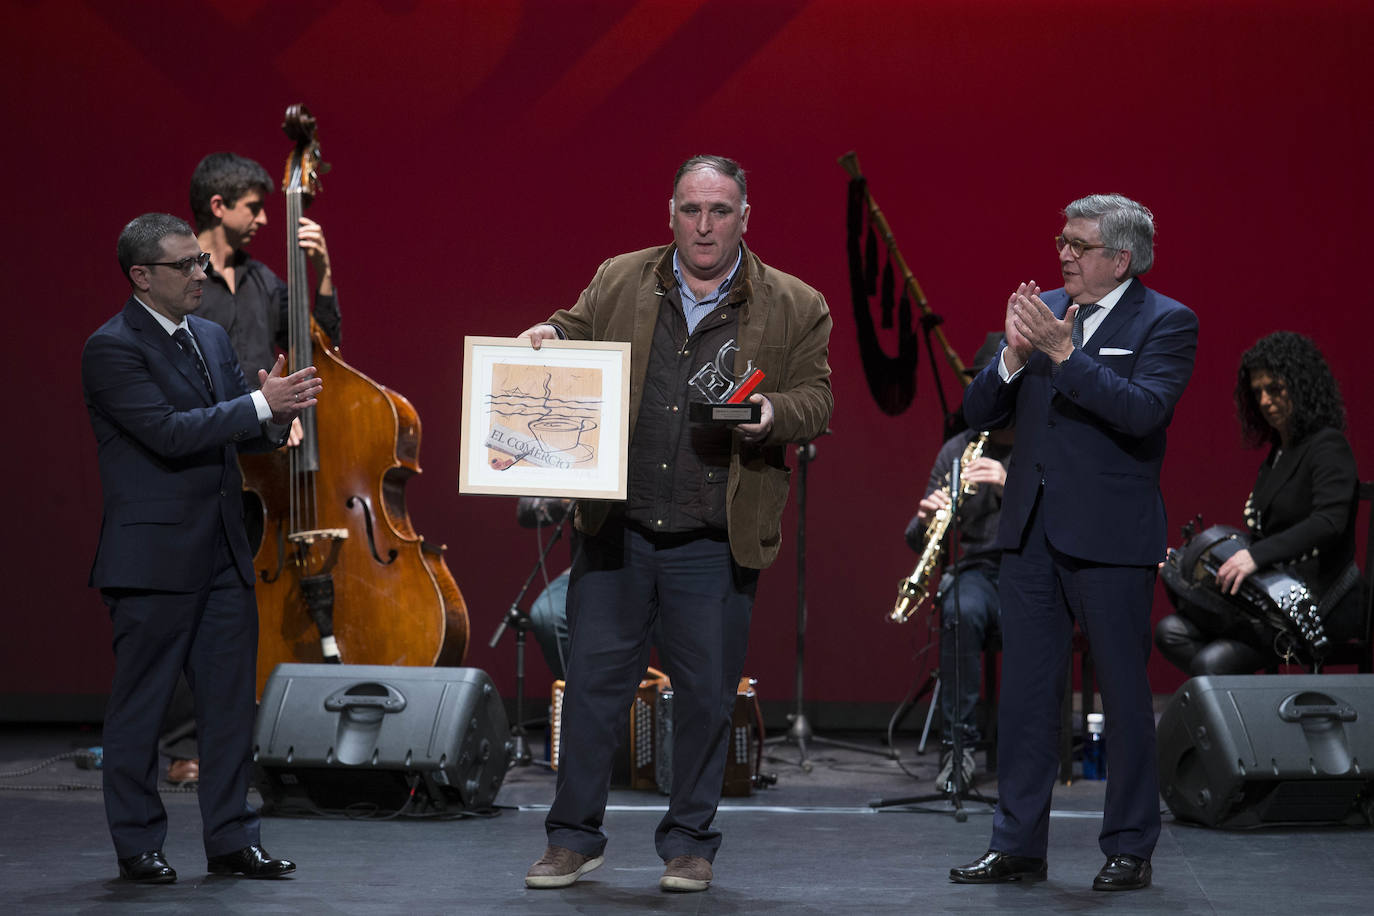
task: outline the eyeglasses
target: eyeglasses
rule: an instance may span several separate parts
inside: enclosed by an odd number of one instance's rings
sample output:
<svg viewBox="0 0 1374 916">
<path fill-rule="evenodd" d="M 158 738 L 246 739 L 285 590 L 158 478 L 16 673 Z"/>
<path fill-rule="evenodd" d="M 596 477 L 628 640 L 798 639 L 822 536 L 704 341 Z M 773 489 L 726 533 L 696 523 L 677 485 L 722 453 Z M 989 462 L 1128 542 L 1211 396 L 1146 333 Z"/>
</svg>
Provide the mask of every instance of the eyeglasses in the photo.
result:
<svg viewBox="0 0 1374 916">
<path fill-rule="evenodd" d="M 1076 239 L 1069 239 L 1059 234 L 1055 239 L 1056 252 L 1062 252 L 1065 247 L 1069 248 L 1070 252 L 1075 259 L 1082 257 L 1087 251 L 1099 249 L 1121 250 L 1114 247 L 1099 243 L 1089 243 Z"/>
<path fill-rule="evenodd" d="M 199 255 L 180 259 L 173 262 L 147 262 L 142 266 L 164 266 L 173 267 L 179 270 L 183 276 L 190 277 L 197 266 L 203 271 L 210 265 L 211 255 L 207 252 L 201 252 Z"/>
</svg>

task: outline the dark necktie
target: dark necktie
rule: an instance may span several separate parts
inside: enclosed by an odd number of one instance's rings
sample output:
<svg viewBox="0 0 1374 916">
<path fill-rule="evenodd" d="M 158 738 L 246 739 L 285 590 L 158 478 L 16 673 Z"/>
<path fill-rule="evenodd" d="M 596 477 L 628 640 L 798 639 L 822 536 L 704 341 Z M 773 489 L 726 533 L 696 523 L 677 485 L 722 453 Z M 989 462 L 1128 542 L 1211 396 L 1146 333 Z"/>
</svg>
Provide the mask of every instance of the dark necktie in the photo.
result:
<svg viewBox="0 0 1374 916">
<path fill-rule="evenodd" d="M 198 372 L 208 394 L 213 397 L 213 388 L 207 368 L 185 327 L 178 327 L 172 335 L 178 346 L 194 365 Z"/>
<path fill-rule="evenodd" d="M 1071 336 L 1072 343 L 1075 349 L 1082 349 L 1084 337 L 1084 322 L 1101 307 L 1098 303 L 1081 305 L 1075 316 Z"/>
</svg>

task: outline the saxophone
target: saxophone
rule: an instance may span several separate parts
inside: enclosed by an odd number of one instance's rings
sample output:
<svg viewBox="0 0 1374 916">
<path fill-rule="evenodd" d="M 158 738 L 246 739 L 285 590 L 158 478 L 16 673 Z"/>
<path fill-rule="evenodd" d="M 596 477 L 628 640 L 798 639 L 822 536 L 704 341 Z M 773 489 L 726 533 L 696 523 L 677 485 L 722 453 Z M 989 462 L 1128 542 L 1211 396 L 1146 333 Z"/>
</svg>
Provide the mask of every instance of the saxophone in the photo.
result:
<svg viewBox="0 0 1374 916">
<path fill-rule="evenodd" d="M 899 581 L 897 601 L 888 616 L 889 621 L 900 623 L 908 621 L 930 594 L 931 580 L 943 557 L 945 536 L 952 519 L 949 505 L 936 510 L 925 533 L 923 548 L 916 566 L 911 575 Z M 960 458 L 961 479 L 960 500 L 974 492 L 978 484 L 963 479 L 962 473 L 970 464 L 981 456 L 989 436 L 985 430 L 969 442 Z M 948 492 L 948 483 L 944 489 Z"/>
</svg>

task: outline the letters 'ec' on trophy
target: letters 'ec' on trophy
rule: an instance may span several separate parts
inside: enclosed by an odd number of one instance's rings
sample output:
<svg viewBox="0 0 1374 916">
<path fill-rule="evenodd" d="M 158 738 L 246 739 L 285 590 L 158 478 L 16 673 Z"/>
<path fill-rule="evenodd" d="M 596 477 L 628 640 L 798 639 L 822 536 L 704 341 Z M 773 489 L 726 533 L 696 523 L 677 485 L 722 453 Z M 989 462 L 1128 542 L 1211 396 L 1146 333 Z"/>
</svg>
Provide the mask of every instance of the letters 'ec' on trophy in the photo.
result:
<svg viewBox="0 0 1374 916">
<path fill-rule="evenodd" d="M 728 366 L 734 353 L 740 349 L 732 338 L 722 346 L 713 361 L 702 365 L 689 380 L 689 385 L 701 399 L 690 402 L 689 417 L 694 422 L 730 425 L 759 422 L 761 417 L 761 404 L 746 402 L 750 395 L 766 375 L 749 362 L 741 376 L 736 377 Z"/>
</svg>

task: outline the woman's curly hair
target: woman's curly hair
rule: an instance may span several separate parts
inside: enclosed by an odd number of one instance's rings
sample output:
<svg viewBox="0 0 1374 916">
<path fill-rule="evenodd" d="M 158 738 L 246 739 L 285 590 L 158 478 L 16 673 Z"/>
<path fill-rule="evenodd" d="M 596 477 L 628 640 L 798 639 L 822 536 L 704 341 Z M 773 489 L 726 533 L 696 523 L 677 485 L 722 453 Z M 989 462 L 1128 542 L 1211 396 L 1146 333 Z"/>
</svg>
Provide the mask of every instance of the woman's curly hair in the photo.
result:
<svg viewBox="0 0 1374 916">
<path fill-rule="evenodd" d="M 1345 431 L 1345 411 L 1339 388 L 1321 352 L 1310 338 L 1293 332 L 1279 331 L 1263 337 L 1241 356 L 1234 396 L 1244 442 L 1251 448 L 1280 442 L 1279 433 L 1268 424 L 1251 389 L 1251 374 L 1257 371 L 1266 371 L 1284 381 L 1292 406 L 1290 435 L 1293 442 L 1298 442 L 1319 429 L 1329 427 Z"/>
</svg>

